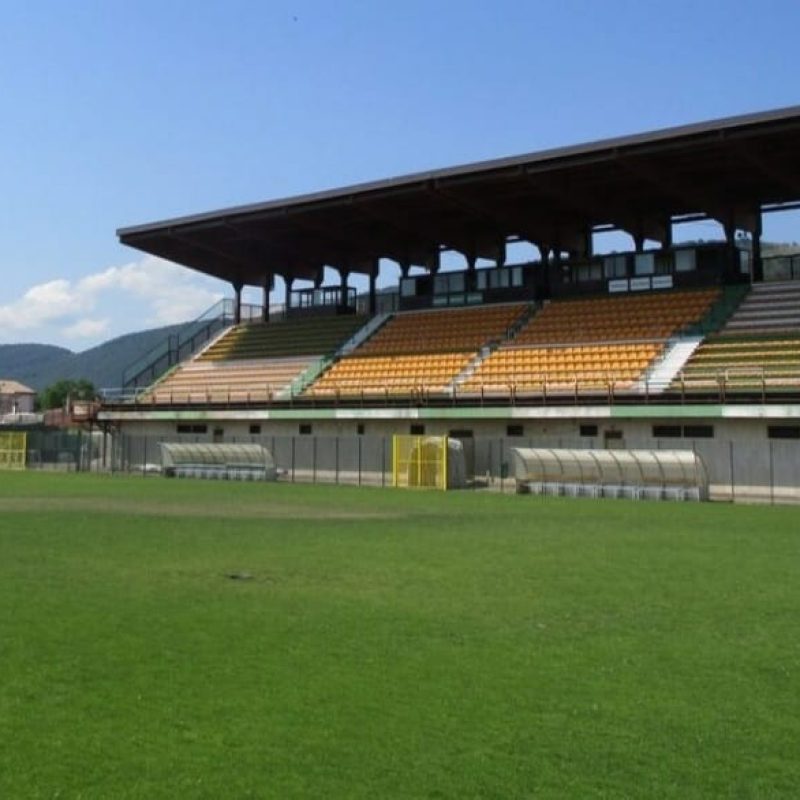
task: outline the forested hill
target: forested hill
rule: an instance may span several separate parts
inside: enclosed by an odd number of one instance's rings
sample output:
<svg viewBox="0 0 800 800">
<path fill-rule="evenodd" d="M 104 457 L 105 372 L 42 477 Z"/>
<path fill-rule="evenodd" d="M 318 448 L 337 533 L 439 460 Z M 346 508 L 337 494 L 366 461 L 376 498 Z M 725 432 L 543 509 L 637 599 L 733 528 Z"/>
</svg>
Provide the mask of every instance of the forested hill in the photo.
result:
<svg viewBox="0 0 800 800">
<path fill-rule="evenodd" d="M 118 337 L 93 348 L 79 353 L 57 346 L 37 344 L 20 344 L 0 345 L 0 379 L 11 379 L 16 380 L 38 391 L 60 379 L 88 379 L 98 388 L 114 388 L 120 386 L 123 370 L 182 326 L 177 325 L 143 331 Z"/>
</svg>

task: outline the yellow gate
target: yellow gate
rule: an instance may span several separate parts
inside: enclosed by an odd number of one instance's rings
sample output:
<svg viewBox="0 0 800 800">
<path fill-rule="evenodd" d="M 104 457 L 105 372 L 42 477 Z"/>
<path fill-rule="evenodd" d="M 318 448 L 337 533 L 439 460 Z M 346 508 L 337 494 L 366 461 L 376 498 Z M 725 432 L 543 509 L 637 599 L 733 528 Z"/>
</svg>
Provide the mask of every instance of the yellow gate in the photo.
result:
<svg viewBox="0 0 800 800">
<path fill-rule="evenodd" d="M 447 476 L 448 436 L 427 436 L 393 435 L 393 486 L 398 487 L 424 487 L 447 490 Z"/>
<path fill-rule="evenodd" d="M 0 470 L 24 470 L 26 463 L 27 441 L 27 434 L 20 432 L 0 432 Z"/>
</svg>

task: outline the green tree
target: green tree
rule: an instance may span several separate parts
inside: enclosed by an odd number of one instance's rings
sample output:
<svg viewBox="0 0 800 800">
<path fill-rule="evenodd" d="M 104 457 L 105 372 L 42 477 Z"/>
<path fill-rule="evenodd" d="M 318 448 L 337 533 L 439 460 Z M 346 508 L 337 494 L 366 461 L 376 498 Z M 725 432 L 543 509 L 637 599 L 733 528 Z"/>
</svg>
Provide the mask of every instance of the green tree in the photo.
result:
<svg viewBox="0 0 800 800">
<path fill-rule="evenodd" d="M 85 379 L 74 380 L 70 379 L 62 379 L 45 388 L 39 395 L 38 404 L 42 410 L 64 408 L 68 400 L 93 400 L 97 394 L 95 387 L 91 382 Z"/>
</svg>

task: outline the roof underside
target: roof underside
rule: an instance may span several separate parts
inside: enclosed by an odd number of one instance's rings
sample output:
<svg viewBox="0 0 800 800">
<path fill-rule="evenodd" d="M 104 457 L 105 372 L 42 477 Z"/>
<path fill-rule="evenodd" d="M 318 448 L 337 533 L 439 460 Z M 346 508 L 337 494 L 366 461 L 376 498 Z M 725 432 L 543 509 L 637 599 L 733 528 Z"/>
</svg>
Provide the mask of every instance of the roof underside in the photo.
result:
<svg viewBox="0 0 800 800">
<path fill-rule="evenodd" d="M 375 273 L 380 257 L 404 264 L 431 265 L 443 248 L 474 257 L 496 258 L 504 242 L 521 239 L 552 250 L 583 252 L 589 231 L 612 227 L 662 242 L 671 219 L 706 216 L 751 231 L 762 208 L 800 202 L 800 106 L 784 109 L 474 164 L 122 229 L 118 231 L 120 242 L 230 282 L 261 286 L 270 272 L 289 278 L 317 279 L 325 265 L 344 271 Z"/>
</svg>

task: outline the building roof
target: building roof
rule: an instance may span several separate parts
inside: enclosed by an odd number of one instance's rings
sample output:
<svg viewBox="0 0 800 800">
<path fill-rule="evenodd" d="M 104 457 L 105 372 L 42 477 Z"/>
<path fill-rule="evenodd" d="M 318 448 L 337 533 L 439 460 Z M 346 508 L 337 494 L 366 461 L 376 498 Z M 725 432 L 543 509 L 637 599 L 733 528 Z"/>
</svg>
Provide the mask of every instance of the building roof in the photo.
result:
<svg viewBox="0 0 800 800">
<path fill-rule="evenodd" d="M 470 256 L 496 257 L 505 241 L 520 239 L 551 249 L 581 252 L 592 229 L 618 229 L 663 242 L 670 220 L 709 217 L 744 230 L 754 230 L 761 210 L 800 203 L 800 106 L 786 108 L 464 165 L 119 229 L 120 242 L 230 282 L 261 286 L 268 272 L 290 278 L 316 278 L 324 265 L 347 271 L 374 273 L 381 257 L 403 264 L 431 265 L 441 249 L 452 249 Z"/>
<path fill-rule="evenodd" d="M 0 379 L 0 395 L 20 395 L 22 394 L 35 395 L 36 391 L 14 380 L 8 380 Z"/>
</svg>

